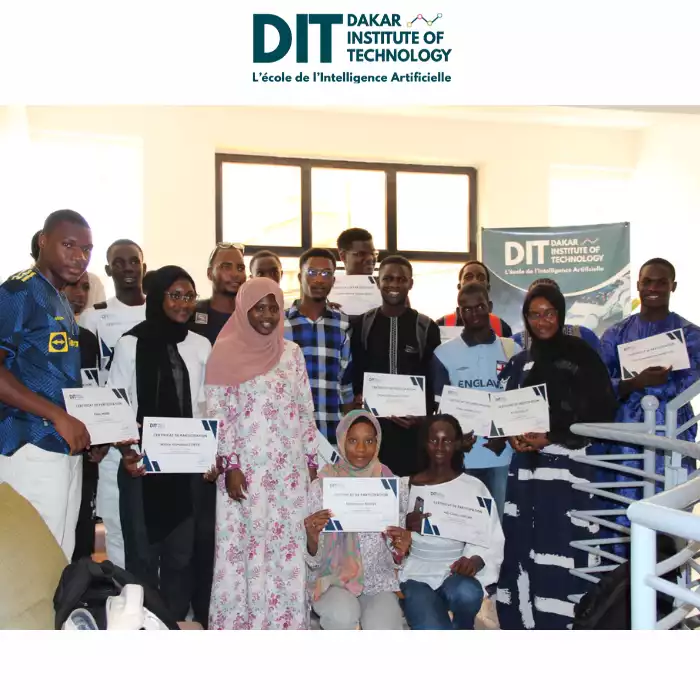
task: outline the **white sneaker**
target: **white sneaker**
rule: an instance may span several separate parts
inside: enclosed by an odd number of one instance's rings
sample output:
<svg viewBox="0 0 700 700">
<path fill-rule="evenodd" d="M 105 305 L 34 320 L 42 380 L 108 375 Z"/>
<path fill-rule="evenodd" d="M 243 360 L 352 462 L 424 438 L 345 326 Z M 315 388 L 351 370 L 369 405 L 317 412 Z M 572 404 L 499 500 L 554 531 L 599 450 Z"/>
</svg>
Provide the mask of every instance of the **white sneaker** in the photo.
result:
<svg viewBox="0 0 700 700">
<path fill-rule="evenodd" d="M 120 596 L 109 597 L 106 602 L 107 630 L 145 630 L 149 631 L 168 630 L 167 626 L 151 612 L 144 607 L 144 593 L 142 585 L 128 584 L 122 589 Z"/>
<path fill-rule="evenodd" d="M 120 595 L 109 597 L 106 602 L 106 608 L 107 630 L 141 630 L 144 626 L 145 611 L 143 606 L 144 594 L 142 586 L 133 584 L 126 584 L 122 590 Z"/>
<path fill-rule="evenodd" d="M 61 629 L 68 631 L 76 631 L 99 630 L 98 626 L 92 614 L 87 610 L 82 608 L 78 608 L 71 613 Z"/>
</svg>

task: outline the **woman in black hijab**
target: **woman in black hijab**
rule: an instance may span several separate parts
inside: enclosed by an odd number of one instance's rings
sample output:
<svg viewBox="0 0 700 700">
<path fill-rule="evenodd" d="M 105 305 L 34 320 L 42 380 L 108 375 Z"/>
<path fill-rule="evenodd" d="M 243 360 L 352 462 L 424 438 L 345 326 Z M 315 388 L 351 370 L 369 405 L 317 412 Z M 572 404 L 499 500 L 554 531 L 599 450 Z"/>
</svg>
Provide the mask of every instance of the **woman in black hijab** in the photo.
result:
<svg viewBox="0 0 700 700">
<path fill-rule="evenodd" d="M 176 266 L 166 266 L 149 274 L 149 286 L 146 304 L 146 319 L 123 336 L 116 345 L 110 371 L 109 385 L 128 388 L 140 427 L 145 417 L 188 418 L 204 416 L 197 403 L 202 399 L 205 366 L 211 350 L 210 342 L 202 336 L 188 332 L 187 324 L 194 312 L 197 297 L 194 282 L 186 271 Z M 194 532 L 193 505 L 193 479 L 202 476 L 186 474 L 151 474 L 144 478 L 145 470 L 139 464 L 141 456 L 125 447 L 119 473 L 120 513 L 125 544 L 126 568 L 149 585 L 160 590 L 163 599 L 177 619 L 184 620 L 190 608 L 192 574 L 191 569 Z"/>
<path fill-rule="evenodd" d="M 568 597 L 586 592 L 587 583 L 570 573 L 570 569 L 588 566 L 588 553 L 573 549 L 569 542 L 593 537 L 588 523 L 570 518 L 570 511 L 596 509 L 595 499 L 588 494 L 573 490 L 573 484 L 592 481 L 592 467 L 574 461 L 573 457 L 584 454 L 589 440 L 569 432 L 573 423 L 614 421 L 617 404 L 607 370 L 598 354 L 583 339 L 565 334 L 565 299 L 558 289 L 550 285 L 539 285 L 528 291 L 523 308 L 524 322 L 532 342 L 530 348 L 511 359 L 501 376 L 507 390 L 546 384 L 551 430 L 545 434 L 527 434 L 510 439 L 516 452 L 510 465 L 504 518 L 505 550 L 498 587 L 498 616 L 502 629 L 566 629 L 573 621 L 573 603 Z"/>
</svg>

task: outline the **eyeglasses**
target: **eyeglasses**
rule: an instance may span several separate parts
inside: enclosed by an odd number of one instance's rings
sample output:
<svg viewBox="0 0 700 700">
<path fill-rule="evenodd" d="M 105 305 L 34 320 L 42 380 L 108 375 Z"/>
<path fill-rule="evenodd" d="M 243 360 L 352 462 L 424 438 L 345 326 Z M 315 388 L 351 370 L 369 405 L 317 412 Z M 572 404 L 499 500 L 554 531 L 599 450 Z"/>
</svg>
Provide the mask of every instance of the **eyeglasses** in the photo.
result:
<svg viewBox="0 0 700 700">
<path fill-rule="evenodd" d="M 240 251 L 243 256 L 245 253 L 245 248 L 244 244 L 240 243 L 222 242 L 218 242 L 209 257 L 209 268 L 212 264 L 216 255 L 219 250 L 226 250 L 235 249 Z"/>
<path fill-rule="evenodd" d="M 184 301 L 185 303 L 190 304 L 197 301 L 198 297 L 199 298 L 197 294 L 192 294 L 190 293 L 183 295 L 179 292 L 168 292 L 164 293 L 173 301 L 176 302 Z"/>
<path fill-rule="evenodd" d="M 306 272 L 307 276 L 311 278 L 317 278 L 319 277 L 323 279 L 330 279 L 333 275 L 335 271 L 327 269 L 320 270 L 309 268 Z"/>
<path fill-rule="evenodd" d="M 533 321 L 538 321 L 543 319 L 550 320 L 557 318 L 558 315 L 556 309 L 549 309 L 541 313 L 532 312 L 527 314 L 528 320 Z"/>
</svg>

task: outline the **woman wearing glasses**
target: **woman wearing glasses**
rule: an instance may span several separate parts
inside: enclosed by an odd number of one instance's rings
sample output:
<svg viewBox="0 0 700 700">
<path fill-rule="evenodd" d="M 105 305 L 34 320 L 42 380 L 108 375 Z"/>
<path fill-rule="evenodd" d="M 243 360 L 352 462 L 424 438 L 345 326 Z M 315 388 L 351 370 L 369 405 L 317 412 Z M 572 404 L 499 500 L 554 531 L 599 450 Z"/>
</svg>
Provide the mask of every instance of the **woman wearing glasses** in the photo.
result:
<svg viewBox="0 0 700 700">
<path fill-rule="evenodd" d="M 211 345 L 206 338 L 187 331 L 187 324 L 194 311 L 197 297 L 194 282 L 186 271 L 176 266 L 167 266 L 149 274 L 149 291 L 146 303 L 146 319 L 123 336 L 116 344 L 109 379 L 111 387 L 127 389 L 140 426 L 144 417 L 205 417 L 203 389 L 206 363 L 211 352 Z M 192 496 L 194 479 L 203 476 L 183 474 L 157 474 L 142 478 L 146 472 L 140 464 L 141 456 L 130 447 L 124 447 L 119 471 L 120 511 L 124 536 L 126 568 L 145 583 L 159 590 L 165 602 L 179 621 L 187 618 L 191 597 L 194 524 Z"/>
<path fill-rule="evenodd" d="M 596 509 L 595 501 L 589 494 L 573 490 L 572 485 L 591 481 L 592 468 L 574 461 L 574 457 L 585 454 L 588 440 L 569 432 L 573 423 L 614 421 L 617 405 L 607 370 L 597 352 L 583 340 L 565 333 L 565 299 L 556 287 L 545 283 L 528 291 L 523 308 L 524 323 L 531 338 L 530 347 L 510 360 L 500 377 L 507 390 L 545 385 L 549 406 L 550 430 L 546 433 L 530 433 L 510 439 L 516 453 L 510 465 L 503 524 L 505 549 L 498 587 L 498 617 L 502 629 L 565 629 L 572 623 L 574 603 L 568 597 L 585 592 L 587 583 L 569 573 L 570 569 L 588 566 L 588 554 L 571 548 L 571 541 L 588 539 L 592 533 L 584 522 L 572 517 L 571 511 Z"/>
</svg>

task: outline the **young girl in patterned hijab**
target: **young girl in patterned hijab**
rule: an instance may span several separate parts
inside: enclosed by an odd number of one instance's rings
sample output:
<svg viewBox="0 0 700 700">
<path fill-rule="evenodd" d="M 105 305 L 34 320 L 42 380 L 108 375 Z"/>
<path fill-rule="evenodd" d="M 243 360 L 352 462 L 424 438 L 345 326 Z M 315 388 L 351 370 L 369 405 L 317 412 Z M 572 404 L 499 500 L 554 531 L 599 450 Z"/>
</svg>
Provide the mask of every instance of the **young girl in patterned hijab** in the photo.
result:
<svg viewBox="0 0 700 700">
<path fill-rule="evenodd" d="M 351 629 L 403 629 L 403 618 L 397 595 L 399 588 L 396 572 L 410 548 L 411 534 L 404 528 L 408 493 L 407 479 L 402 479 L 399 485 L 400 515 L 401 527 L 388 527 L 385 533 L 369 532 L 356 533 L 342 532 L 322 532 L 332 514 L 322 508 L 322 479 L 327 478 L 368 478 L 393 477 L 392 472 L 378 460 L 382 429 L 372 413 L 355 409 L 341 420 L 337 430 L 337 444 L 341 459 L 336 464 L 328 465 L 319 471 L 319 478 L 311 485 L 309 509 L 313 513 L 305 521 L 307 536 L 307 564 L 309 568 L 309 589 L 313 610 L 319 615 L 322 628 L 326 630 Z"/>
</svg>

